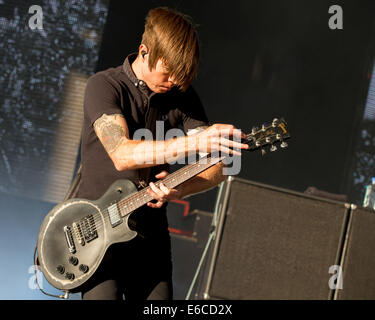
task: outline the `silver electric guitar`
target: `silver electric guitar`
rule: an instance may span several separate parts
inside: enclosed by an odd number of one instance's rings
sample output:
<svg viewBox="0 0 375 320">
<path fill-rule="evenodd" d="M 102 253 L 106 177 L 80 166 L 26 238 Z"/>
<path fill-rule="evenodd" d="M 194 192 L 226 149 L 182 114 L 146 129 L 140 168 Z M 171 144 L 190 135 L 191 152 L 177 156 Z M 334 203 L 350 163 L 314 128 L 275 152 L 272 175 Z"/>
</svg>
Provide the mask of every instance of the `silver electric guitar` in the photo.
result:
<svg viewBox="0 0 375 320">
<path fill-rule="evenodd" d="M 137 236 L 137 231 L 129 226 L 129 219 L 134 211 L 153 199 L 147 192 L 148 187 L 138 191 L 135 185 L 129 180 L 118 180 L 112 184 L 102 197 L 94 201 L 78 198 L 70 199 L 55 206 L 44 219 L 39 231 L 37 245 L 38 259 L 41 270 L 48 282 L 56 288 L 68 292 L 78 292 L 82 286 L 90 279 L 99 266 L 109 246 L 115 243 L 129 241 Z M 288 144 L 284 141 L 290 137 L 286 122 L 282 119 L 274 119 L 272 123 L 253 129 L 242 142 L 249 145 L 249 150 L 263 149 L 266 145 L 271 145 L 271 151 L 275 151 L 279 143 L 283 148 Z M 224 159 L 224 157 L 213 158 L 209 156 L 204 159 L 188 165 L 170 174 L 161 181 L 169 188 L 174 188 Z M 159 185 L 161 180 L 154 184 Z"/>
</svg>

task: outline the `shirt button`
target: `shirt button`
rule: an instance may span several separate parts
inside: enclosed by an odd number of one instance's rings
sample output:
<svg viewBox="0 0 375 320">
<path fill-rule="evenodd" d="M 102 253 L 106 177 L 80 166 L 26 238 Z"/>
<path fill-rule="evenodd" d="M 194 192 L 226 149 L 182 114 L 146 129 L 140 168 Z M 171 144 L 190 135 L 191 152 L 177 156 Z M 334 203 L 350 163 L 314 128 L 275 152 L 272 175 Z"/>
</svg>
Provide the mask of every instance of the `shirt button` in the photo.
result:
<svg viewBox="0 0 375 320">
<path fill-rule="evenodd" d="M 142 80 L 140 80 L 139 83 L 139 85 L 143 86 L 143 84 L 144 84 Z"/>
</svg>

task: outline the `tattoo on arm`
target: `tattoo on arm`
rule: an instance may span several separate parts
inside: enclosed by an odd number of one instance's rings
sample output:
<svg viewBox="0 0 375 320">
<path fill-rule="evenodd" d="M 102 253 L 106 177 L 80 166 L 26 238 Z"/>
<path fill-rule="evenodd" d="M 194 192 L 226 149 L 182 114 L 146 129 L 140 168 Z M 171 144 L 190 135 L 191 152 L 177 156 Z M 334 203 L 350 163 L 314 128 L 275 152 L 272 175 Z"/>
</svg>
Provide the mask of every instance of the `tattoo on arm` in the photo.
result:
<svg viewBox="0 0 375 320">
<path fill-rule="evenodd" d="M 94 126 L 95 130 L 107 152 L 111 154 L 115 151 L 125 138 L 126 138 L 124 128 L 119 124 L 115 121 L 119 118 L 124 118 L 122 114 L 118 114 L 110 115 L 104 114 L 94 122 Z"/>
</svg>

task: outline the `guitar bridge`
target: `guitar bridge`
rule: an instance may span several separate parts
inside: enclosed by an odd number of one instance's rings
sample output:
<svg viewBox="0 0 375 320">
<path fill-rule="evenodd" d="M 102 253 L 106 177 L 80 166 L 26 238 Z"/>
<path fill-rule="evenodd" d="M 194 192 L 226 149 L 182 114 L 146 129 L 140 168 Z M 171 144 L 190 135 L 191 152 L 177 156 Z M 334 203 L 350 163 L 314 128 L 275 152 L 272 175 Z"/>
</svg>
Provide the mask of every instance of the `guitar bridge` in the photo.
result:
<svg viewBox="0 0 375 320">
<path fill-rule="evenodd" d="M 63 231 L 64 229 L 64 232 L 68 247 L 70 253 L 75 253 L 76 251 L 76 250 L 73 237 L 71 228 L 67 226 L 64 226 Z"/>
</svg>

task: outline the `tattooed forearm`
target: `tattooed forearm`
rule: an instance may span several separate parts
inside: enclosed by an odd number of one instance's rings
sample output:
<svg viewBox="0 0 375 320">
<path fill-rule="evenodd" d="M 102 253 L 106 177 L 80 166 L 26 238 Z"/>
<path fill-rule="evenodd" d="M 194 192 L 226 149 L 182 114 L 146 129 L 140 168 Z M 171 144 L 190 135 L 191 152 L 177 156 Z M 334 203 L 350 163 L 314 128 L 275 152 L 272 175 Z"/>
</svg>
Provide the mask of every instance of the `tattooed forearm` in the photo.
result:
<svg viewBox="0 0 375 320">
<path fill-rule="evenodd" d="M 115 120 L 119 117 L 125 118 L 120 114 L 109 115 L 105 114 L 94 122 L 94 126 L 95 130 L 107 152 L 111 154 L 114 152 L 123 141 L 126 138 L 124 130 L 121 125 L 118 124 Z"/>
<path fill-rule="evenodd" d="M 129 137 L 129 130 L 127 126 L 126 120 L 122 114 L 116 114 L 110 115 L 104 114 L 95 121 L 93 125 L 96 134 L 112 161 L 117 171 L 130 170 L 147 167 L 176 160 L 189 155 L 193 152 L 197 151 L 196 137 L 182 137 L 170 139 L 163 141 L 134 140 Z"/>
</svg>

